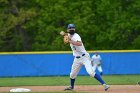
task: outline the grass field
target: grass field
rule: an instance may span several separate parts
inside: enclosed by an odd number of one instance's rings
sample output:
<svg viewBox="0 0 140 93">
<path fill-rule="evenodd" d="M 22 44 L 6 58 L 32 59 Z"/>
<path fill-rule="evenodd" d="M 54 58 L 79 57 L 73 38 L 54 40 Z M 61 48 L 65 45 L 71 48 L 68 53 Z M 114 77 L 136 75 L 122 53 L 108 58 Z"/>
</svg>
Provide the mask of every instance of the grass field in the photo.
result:
<svg viewBox="0 0 140 93">
<path fill-rule="evenodd" d="M 5 78 L 7 77 L 0 78 L 0 85 L 1 87 L 8 86 L 64 86 L 62 85 L 68 86 L 69 84 L 69 76 L 48 76 L 46 77 L 11 77 Z M 110 85 L 135 85 L 139 80 L 140 82 L 140 75 L 107 75 L 103 76 L 103 78 L 106 82 L 107 83 Z M 75 84 L 78 85 L 99 85 L 99 81 L 98 83 L 95 79 L 88 76 L 78 76 L 76 81 Z M 72 92 L 30 92 L 33 93 L 74 93 Z M 83 93 L 81 92 L 75 92 L 78 93 Z M 87 92 L 82 92 L 85 93 L 89 93 Z"/>
<path fill-rule="evenodd" d="M 59 76 L 51 77 L 53 76 L 48 76 L 46 77 L 14 77 L 10 78 L 12 77 L 6 78 L 0 78 L 0 86 L 50 86 L 69 85 L 69 76 Z M 135 85 L 136 83 L 136 82 L 140 81 L 140 75 L 105 75 L 107 76 L 103 76 L 103 78 L 108 84 L 113 85 Z M 77 85 L 99 85 L 99 81 L 98 83 L 95 79 L 88 76 L 78 76 L 75 83 Z"/>
</svg>

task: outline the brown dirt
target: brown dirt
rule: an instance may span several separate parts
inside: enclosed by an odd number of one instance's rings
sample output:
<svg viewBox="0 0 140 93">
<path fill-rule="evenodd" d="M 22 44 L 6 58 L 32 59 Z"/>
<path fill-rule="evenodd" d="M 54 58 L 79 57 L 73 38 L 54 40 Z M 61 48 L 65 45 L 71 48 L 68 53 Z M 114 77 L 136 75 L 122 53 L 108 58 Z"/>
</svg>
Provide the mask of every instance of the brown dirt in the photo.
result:
<svg viewBox="0 0 140 93">
<path fill-rule="evenodd" d="M 86 86 L 80 85 L 82 86 L 75 86 L 75 88 L 74 92 L 82 92 L 97 93 L 140 93 L 140 86 L 138 85 L 110 85 L 110 89 L 108 91 L 104 91 L 104 90 L 103 86 L 99 85 Z M 21 86 L 17 87 L 0 87 L 0 92 L 8 92 L 11 90 L 9 89 L 18 88 L 27 88 L 32 90 L 32 92 L 63 92 L 63 91 L 65 87 L 66 86 Z"/>
</svg>

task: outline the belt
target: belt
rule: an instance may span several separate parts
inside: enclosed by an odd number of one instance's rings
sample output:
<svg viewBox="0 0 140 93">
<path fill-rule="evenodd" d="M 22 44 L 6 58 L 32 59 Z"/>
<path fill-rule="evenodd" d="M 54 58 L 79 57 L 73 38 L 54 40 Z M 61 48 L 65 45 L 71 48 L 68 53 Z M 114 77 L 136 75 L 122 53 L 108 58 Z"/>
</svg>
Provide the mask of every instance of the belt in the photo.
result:
<svg viewBox="0 0 140 93">
<path fill-rule="evenodd" d="M 76 56 L 76 58 L 82 58 L 80 56 Z M 85 56 L 85 54 L 82 54 L 82 56 Z"/>
</svg>

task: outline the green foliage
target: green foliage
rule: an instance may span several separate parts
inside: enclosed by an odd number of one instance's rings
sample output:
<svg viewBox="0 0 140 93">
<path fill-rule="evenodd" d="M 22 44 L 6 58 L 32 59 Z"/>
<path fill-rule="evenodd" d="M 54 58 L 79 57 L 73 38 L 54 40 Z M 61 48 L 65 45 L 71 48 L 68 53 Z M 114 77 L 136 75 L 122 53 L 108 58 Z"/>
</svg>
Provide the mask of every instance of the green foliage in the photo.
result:
<svg viewBox="0 0 140 93">
<path fill-rule="evenodd" d="M 69 23 L 75 23 L 77 31 L 81 36 L 87 51 L 88 50 L 97 50 L 95 49 L 103 50 L 110 49 L 108 50 L 115 49 L 140 49 L 140 42 L 139 44 L 140 36 L 140 1 L 138 0 L 81 0 L 70 0 L 72 1 L 66 0 L 1 0 L 0 3 L 0 51 L 46 51 L 53 50 L 51 51 L 62 50 L 70 50 L 69 45 L 63 44 L 63 40 L 59 33 L 62 30 L 66 31 L 66 28 Z"/>
</svg>

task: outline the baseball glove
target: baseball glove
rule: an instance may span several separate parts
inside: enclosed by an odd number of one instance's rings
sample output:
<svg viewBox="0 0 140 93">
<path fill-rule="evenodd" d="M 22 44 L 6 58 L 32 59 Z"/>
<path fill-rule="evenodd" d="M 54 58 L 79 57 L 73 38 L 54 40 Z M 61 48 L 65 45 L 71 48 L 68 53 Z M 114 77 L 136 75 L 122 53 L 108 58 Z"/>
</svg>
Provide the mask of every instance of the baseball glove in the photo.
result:
<svg viewBox="0 0 140 93">
<path fill-rule="evenodd" d="M 69 43 L 69 39 L 68 35 L 64 35 L 64 42 L 65 44 Z"/>
</svg>

